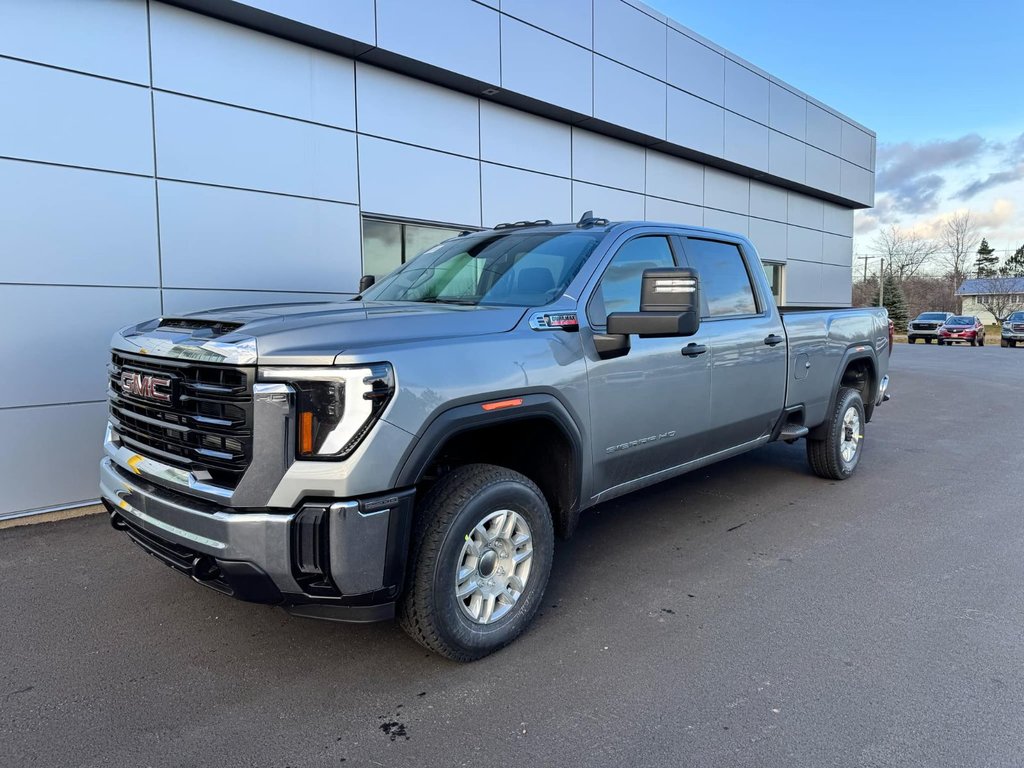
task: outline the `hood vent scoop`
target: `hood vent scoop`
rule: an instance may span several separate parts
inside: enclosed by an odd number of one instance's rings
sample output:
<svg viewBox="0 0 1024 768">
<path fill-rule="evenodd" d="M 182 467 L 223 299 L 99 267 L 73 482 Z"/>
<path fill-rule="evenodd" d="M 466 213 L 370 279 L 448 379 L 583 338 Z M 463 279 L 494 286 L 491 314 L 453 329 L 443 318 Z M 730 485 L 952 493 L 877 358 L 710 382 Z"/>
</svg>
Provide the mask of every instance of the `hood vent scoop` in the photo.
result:
<svg viewBox="0 0 1024 768">
<path fill-rule="evenodd" d="M 195 319 L 191 318 L 166 318 L 162 318 L 157 328 L 161 330 L 173 330 L 190 332 L 194 338 L 214 338 L 225 335 L 242 327 L 242 323 Z"/>
</svg>

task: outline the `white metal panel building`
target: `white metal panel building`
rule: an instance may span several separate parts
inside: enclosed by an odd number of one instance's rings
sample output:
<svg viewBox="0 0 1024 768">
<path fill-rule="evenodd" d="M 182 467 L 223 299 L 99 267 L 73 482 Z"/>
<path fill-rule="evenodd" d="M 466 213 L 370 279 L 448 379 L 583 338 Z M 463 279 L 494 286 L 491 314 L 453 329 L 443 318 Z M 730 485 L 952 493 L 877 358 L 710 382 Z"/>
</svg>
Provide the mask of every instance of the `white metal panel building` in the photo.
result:
<svg viewBox="0 0 1024 768">
<path fill-rule="evenodd" d="M 0 433 L 2 444 L 0 518 L 93 501 L 105 414 L 105 364 L 111 331 L 132 321 L 217 306 L 346 297 L 354 294 L 361 272 L 381 274 L 455 231 L 523 219 L 574 220 L 587 210 L 612 219 L 647 219 L 699 224 L 746 234 L 755 242 L 786 304 L 833 305 L 850 303 L 853 210 L 873 203 L 875 139 L 873 132 L 639 2 L 620 0 L 183 0 L 172 5 L 143 0 L 0 0 L 0 328 Z"/>
</svg>

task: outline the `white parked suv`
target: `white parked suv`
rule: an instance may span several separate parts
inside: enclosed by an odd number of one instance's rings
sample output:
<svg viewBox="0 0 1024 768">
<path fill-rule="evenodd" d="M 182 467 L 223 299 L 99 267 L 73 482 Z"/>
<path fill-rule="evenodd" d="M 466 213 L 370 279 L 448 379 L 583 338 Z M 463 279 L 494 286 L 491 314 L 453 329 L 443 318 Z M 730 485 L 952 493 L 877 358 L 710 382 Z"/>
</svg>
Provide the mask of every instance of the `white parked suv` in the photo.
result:
<svg viewBox="0 0 1024 768">
<path fill-rule="evenodd" d="M 939 338 L 939 330 L 947 320 L 954 317 L 954 313 L 946 312 L 923 312 L 908 325 L 908 343 L 914 344 L 917 339 L 923 339 L 928 345 Z"/>
</svg>

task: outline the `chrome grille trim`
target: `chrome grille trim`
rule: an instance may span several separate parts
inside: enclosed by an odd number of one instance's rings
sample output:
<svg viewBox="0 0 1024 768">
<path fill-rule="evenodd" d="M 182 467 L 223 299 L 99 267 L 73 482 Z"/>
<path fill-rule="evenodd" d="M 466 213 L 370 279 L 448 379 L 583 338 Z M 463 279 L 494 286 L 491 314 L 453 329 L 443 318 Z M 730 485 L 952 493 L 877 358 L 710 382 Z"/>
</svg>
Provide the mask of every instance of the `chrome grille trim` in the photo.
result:
<svg viewBox="0 0 1024 768">
<path fill-rule="evenodd" d="M 195 361 L 167 360 L 128 355 L 114 350 L 109 367 L 108 404 L 110 423 L 123 442 L 145 456 L 150 456 L 187 472 L 198 479 L 230 490 L 237 486 L 249 465 L 253 452 L 253 387 L 256 369 L 215 365 Z M 170 402 L 160 402 L 140 397 L 126 391 L 121 382 L 122 371 L 161 376 L 171 380 L 172 397 Z"/>
</svg>

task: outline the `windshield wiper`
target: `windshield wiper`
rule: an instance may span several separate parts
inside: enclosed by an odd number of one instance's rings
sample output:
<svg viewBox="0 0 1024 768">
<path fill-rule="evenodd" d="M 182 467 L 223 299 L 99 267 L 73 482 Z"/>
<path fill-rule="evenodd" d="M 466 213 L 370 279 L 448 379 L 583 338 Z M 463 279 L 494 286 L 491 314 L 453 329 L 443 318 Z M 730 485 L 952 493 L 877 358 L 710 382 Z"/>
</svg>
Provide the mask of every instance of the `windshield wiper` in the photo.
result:
<svg viewBox="0 0 1024 768">
<path fill-rule="evenodd" d="M 422 303 L 429 303 L 452 304 L 461 305 L 474 306 L 479 302 L 475 299 L 466 299 L 450 298 L 434 297 L 432 298 L 426 298 L 415 300 L 414 301 Z"/>
</svg>

